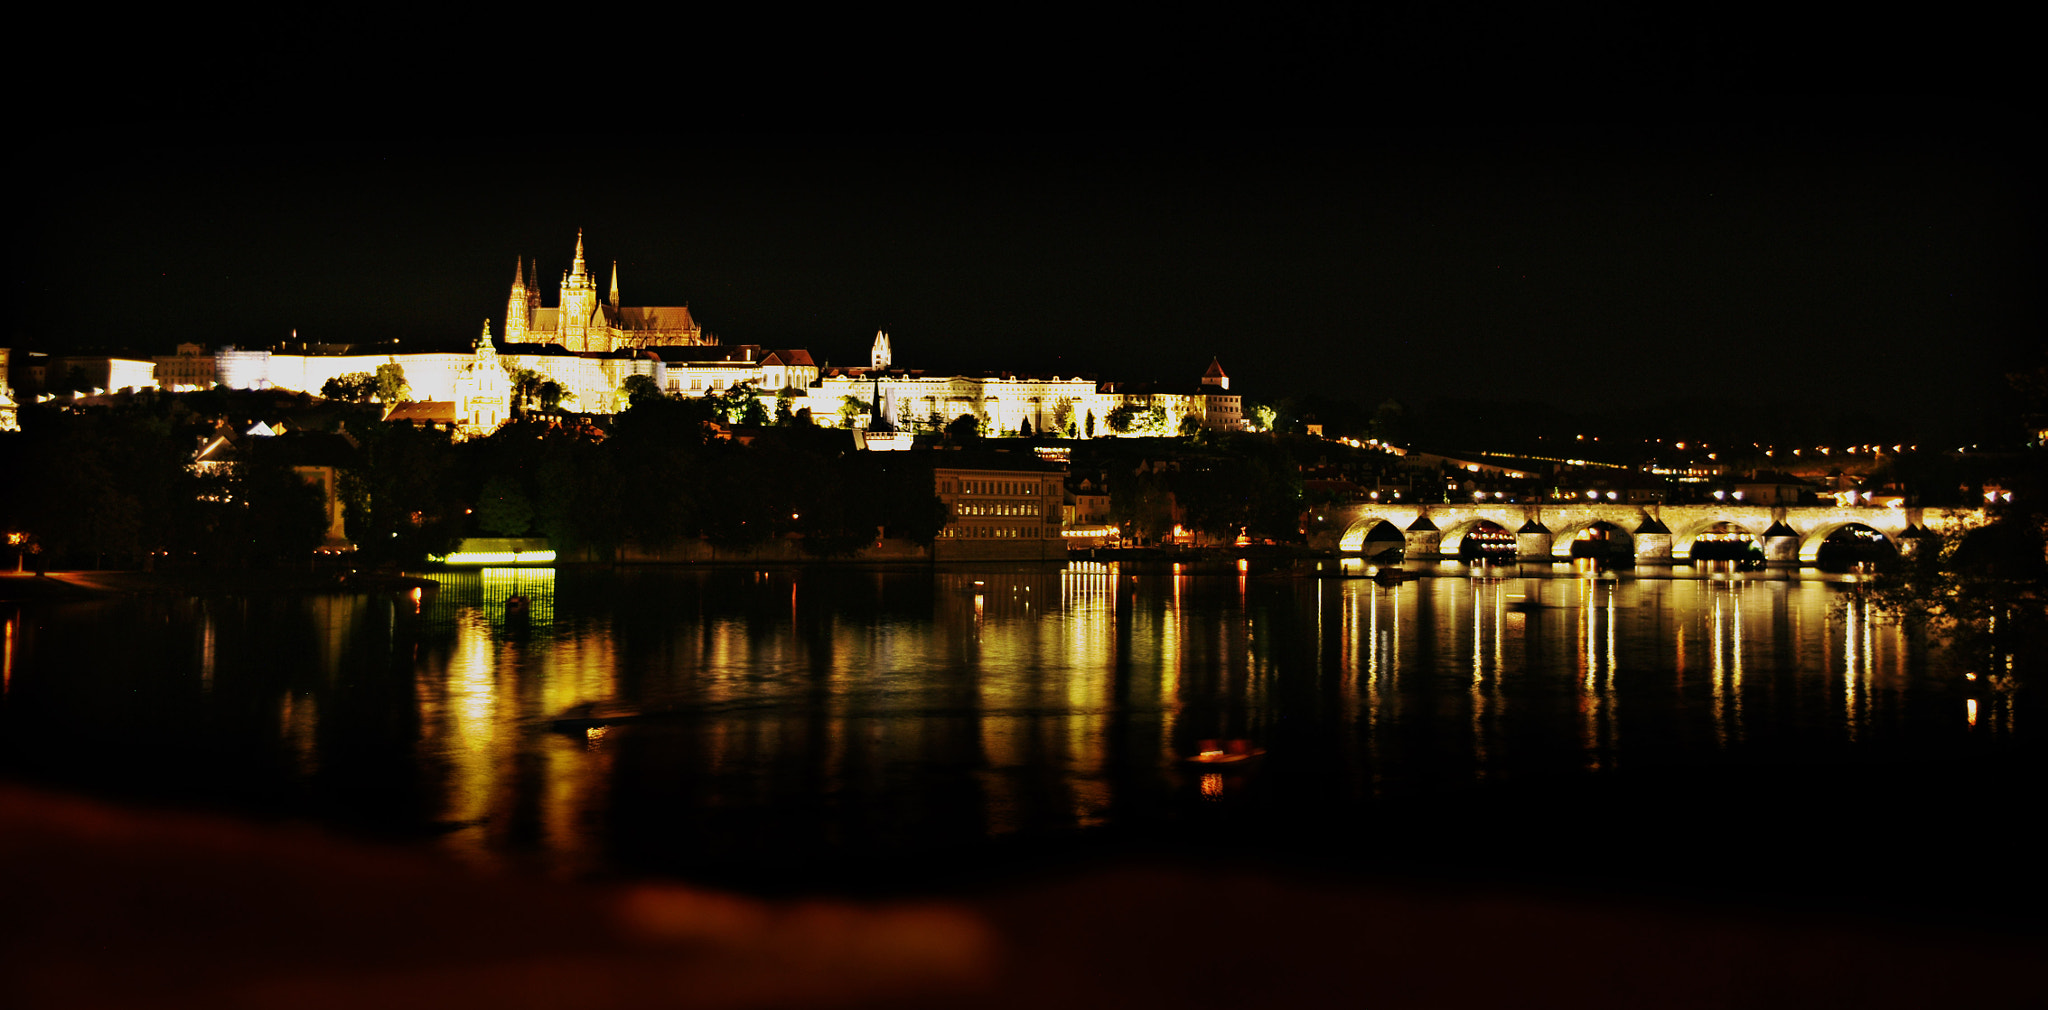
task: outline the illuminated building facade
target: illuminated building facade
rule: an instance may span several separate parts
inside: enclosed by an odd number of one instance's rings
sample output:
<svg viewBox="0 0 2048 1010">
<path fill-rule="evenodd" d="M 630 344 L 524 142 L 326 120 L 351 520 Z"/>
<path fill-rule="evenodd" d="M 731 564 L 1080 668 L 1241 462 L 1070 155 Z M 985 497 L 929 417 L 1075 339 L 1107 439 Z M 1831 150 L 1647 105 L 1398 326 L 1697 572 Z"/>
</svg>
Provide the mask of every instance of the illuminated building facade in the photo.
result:
<svg viewBox="0 0 2048 1010">
<path fill-rule="evenodd" d="M 542 305 L 536 264 L 516 263 L 502 340 L 494 345 L 488 332 L 468 351 L 399 352 L 395 344 L 376 353 L 355 353 L 347 346 L 272 351 L 222 348 L 210 356 L 191 343 L 138 369 L 163 369 L 155 377 L 125 372 L 105 388 L 158 385 L 187 388 L 217 383 L 233 389 L 283 389 L 317 393 L 332 379 L 398 365 L 415 400 L 454 403 L 459 429 L 486 433 L 511 416 L 510 375 L 528 371 L 562 389 L 565 410 L 606 415 L 624 407 L 622 384 L 633 375 L 648 375 L 664 393 L 693 397 L 727 393 L 741 384 L 755 388 L 771 413 L 778 397 L 794 412 L 808 411 L 815 424 L 901 432 L 937 428 L 969 415 L 986 434 L 1065 433 L 1081 436 L 1176 434 L 1189 422 L 1206 429 L 1234 430 L 1242 425 L 1242 407 L 1219 363 L 1213 362 L 1198 384 L 1184 388 L 1097 382 L 1091 377 L 992 372 L 975 375 L 937 375 L 895 366 L 889 334 L 877 331 L 866 366 L 822 368 L 806 349 L 717 344 L 683 307 L 621 307 L 616 263 L 607 296 L 601 298 L 579 234 L 571 267 L 563 273 L 556 306 Z M 1112 433 L 1109 416 L 1120 407 L 1153 408 L 1156 425 Z M 840 411 L 850 398 L 864 405 L 846 419 Z"/>
<path fill-rule="evenodd" d="M 1067 547 L 1062 534 L 1063 474 L 1054 470 L 999 467 L 934 467 L 935 490 L 946 508 L 947 522 L 932 544 L 934 561 L 979 560 L 1043 560 L 1064 558 Z"/>
<path fill-rule="evenodd" d="M 19 427 L 17 406 L 10 383 L 10 370 L 9 349 L 0 347 L 0 431 L 18 431 Z"/>
<path fill-rule="evenodd" d="M 198 343 L 179 344 L 174 355 L 152 357 L 156 367 L 154 378 L 156 386 L 166 390 L 175 391 L 211 389 L 216 380 L 216 358 Z"/>
</svg>

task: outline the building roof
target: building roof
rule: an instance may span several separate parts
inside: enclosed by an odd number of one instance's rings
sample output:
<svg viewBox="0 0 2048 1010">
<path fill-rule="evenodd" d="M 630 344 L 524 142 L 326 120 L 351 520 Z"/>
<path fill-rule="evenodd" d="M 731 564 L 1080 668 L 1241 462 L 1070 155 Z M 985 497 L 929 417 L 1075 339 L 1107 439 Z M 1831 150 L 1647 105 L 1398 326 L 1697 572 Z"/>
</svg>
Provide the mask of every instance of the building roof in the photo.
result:
<svg viewBox="0 0 2048 1010">
<path fill-rule="evenodd" d="M 405 421 L 419 423 L 453 423 L 457 420 L 456 403 L 452 401 L 408 401 L 393 405 L 385 419 L 389 421 Z"/>
<path fill-rule="evenodd" d="M 603 309 L 609 323 L 617 328 L 627 330 L 694 330 L 698 328 L 688 306 L 672 306 L 614 307 L 606 305 Z"/>
<path fill-rule="evenodd" d="M 672 365 L 681 364 L 760 364 L 763 360 L 761 345 L 743 344 L 739 345 L 677 345 L 657 346 L 645 348 L 664 362 Z"/>
</svg>

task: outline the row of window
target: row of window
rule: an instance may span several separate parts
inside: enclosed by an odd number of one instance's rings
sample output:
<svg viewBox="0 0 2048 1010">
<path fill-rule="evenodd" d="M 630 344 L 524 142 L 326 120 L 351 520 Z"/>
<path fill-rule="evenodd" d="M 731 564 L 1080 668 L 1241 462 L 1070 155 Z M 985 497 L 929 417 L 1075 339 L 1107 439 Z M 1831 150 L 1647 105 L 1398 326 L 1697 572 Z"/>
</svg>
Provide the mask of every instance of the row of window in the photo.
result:
<svg viewBox="0 0 2048 1010">
<path fill-rule="evenodd" d="M 1038 514 L 1039 506 L 1035 505 L 1005 504 L 971 504 L 961 503 L 954 506 L 956 516 L 983 515 L 1012 516 L 1029 516 Z"/>
<path fill-rule="evenodd" d="M 949 527 L 941 531 L 941 537 L 949 539 L 970 539 L 987 538 L 1006 539 L 1029 538 L 1043 538 L 1048 534 L 1045 527 L 1000 528 L 996 527 L 969 527 Z"/>
<path fill-rule="evenodd" d="M 946 492 L 1040 496 L 1043 485 L 1037 482 L 1006 481 L 994 480 L 959 480 L 946 482 L 951 486 L 944 488 Z"/>
</svg>

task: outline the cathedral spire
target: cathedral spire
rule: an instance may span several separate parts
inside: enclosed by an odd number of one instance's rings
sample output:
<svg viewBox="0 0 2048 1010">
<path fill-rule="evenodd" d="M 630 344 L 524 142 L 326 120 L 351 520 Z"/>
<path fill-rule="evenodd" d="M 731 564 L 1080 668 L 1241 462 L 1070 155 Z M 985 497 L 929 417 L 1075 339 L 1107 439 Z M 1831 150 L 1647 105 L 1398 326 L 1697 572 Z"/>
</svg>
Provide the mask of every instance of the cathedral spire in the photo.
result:
<svg viewBox="0 0 2048 1010">
<path fill-rule="evenodd" d="M 586 269 L 582 229 L 579 228 L 573 264 L 571 271 L 571 276 L 579 276 L 586 273 Z"/>
<path fill-rule="evenodd" d="M 513 290 L 522 292 L 526 286 L 524 278 L 524 265 L 523 258 L 515 258 L 515 274 L 512 286 Z"/>
<path fill-rule="evenodd" d="M 614 261 L 611 279 L 610 290 L 610 304 L 615 310 L 619 304 L 618 275 L 618 269 L 616 261 Z"/>
</svg>

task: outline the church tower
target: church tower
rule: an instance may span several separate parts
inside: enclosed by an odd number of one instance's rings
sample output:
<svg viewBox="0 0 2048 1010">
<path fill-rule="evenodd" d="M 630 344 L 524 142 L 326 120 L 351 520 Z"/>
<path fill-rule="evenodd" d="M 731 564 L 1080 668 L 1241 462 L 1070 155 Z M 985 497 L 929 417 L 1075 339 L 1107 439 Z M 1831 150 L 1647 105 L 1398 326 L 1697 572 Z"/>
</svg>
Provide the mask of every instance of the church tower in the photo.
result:
<svg viewBox="0 0 2048 1010">
<path fill-rule="evenodd" d="M 560 334 L 565 348 L 576 351 L 609 351 L 609 341 L 600 337 L 593 346 L 590 322 L 597 308 L 597 288 L 587 270 L 581 228 L 579 230 L 572 268 L 564 276 L 561 286 L 559 317 Z"/>
<path fill-rule="evenodd" d="M 505 338 L 508 343 L 527 343 L 532 307 L 524 277 L 524 262 L 515 262 L 515 275 L 508 300 Z"/>
<path fill-rule="evenodd" d="M 482 332 L 475 350 L 476 360 L 480 366 L 486 364 L 494 366 L 498 365 L 497 354 L 491 333 L 488 318 L 483 323 Z"/>
<path fill-rule="evenodd" d="M 877 370 L 881 370 L 889 368 L 891 364 L 891 351 L 889 338 L 886 333 L 878 330 L 876 337 L 871 349 L 871 367 Z"/>
<path fill-rule="evenodd" d="M 617 309 L 619 305 L 618 268 L 614 260 L 609 293 L 609 304 L 613 309 Z"/>
</svg>

